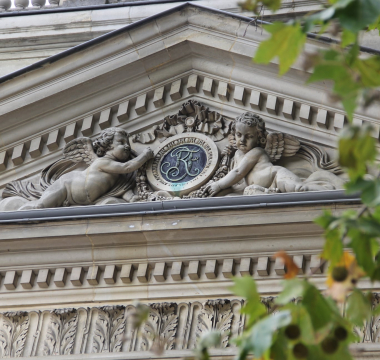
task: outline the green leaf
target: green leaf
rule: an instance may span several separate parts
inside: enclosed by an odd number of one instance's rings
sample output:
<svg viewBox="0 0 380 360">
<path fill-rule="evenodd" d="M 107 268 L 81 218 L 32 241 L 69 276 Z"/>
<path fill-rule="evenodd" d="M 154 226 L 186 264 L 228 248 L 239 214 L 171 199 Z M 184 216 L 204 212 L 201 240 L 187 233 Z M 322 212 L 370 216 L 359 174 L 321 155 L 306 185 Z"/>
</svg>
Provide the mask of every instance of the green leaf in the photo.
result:
<svg viewBox="0 0 380 360">
<path fill-rule="evenodd" d="M 354 226 L 363 233 L 369 236 L 376 237 L 380 237 L 380 223 L 376 220 L 374 218 L 361 216 L 353 225 Z M 374 256 L 377 252 L 376 250 L 375 254 L 373 251 L 372 253 Z"/>
<path fill-rule="evenodd" d="M 315 342 L 314 331 L 312 322 L 309 314 L 306 308 L 301 304 L 303 303 L 297 304 L 291 303 L 284 308 L 291 310 L 292 314 L 292 324 L 295 324 L 299 326 L 301 333 L 302 341 L 306 344 L 314 344 Z"/>
<path fill-rule="evenodd" d="M 282 281 L 283 289 L 276 299 L 275 298 L 275 303 L 279 305 L 285 305 L 287 304 L 294 299 L 298 298 L 303 296 L 306 284 L 305 280 L 295 278 L 291 279 Z"/>
<path fill-rule="evenodd" d="M 371 135 L 372 128 L 368 126 L 364 126 L 360 127 L 351 125 L 342 130 L 339 142 L 339 162 L 342 166 L 347 168 L 351 180 L 355 180 L 360 177 L 366 174 L 366 168 L 367 162 L 373 162 L 376 156 L 376 151 L 375 140 Z"/>
<path fill-rule="evenodd" d="M 376 21 L 368 26 L 368 31 L 369 31 L 373 30 L 378 29 L 379 33 L 380 36 L 380 16 Z"/>
<path fill-rule="evenodd" d="M 347 307 L 346 314 L 348 319 L 354 324 L 358 326 L 363 326 L 364 322 L 370 318 L 372 310 L 371 307 L 371 294 L 364 295 L 361 291 L 355 288 L 352 293 L 349 297 L 347 301 Z"/>
<path fill-rule="evenodd" d="M 358 33 L 360 30 L 364 29 L 369 25 L 376 21 L 380 14 L 380 2 L 377 0 L 355 0 L 350 2 L 345 6 L 336 9 L 334 16 L 339 20 L 342 27 L 354 33 Z"/>
<path fill-rule="evenodd" d="M 314 330 L 316 331 L 327 325 L 331 321 L 332 315 L 331 309 L 325 298 L 321 294 L 319 290 L 313 285 L 309 283 L 305 283 L 307 284 L 302 301 L 303 305 L 308 312 L 309 313 Z"/>
<path fill-rule="evenodd" d="M 358 59 L 358 57 L 360 53 L 360 48 L 358 43 L 357 42 L 353 44 L 347 53 L 346 57 L 346 61 L 349 66 L 352 67 L 355 62 L 361 59 Z"/>
<path fill-rule="evenodd" d="M 361 195 L 362 202 L 370 207 L 375 207 L 379 205 L 380 205 L 380 179 L 375 179 L 371 181 L 368 181 L 368 186 L 363 189 Z"/>
<path fill-rule="evenodd" d="M 350 182 L 345 183 L 346 192 L 349 194 L 351 194 L 361 192 L 371 186 L 371 180 L 367 180 L 360 176 L 361 177 L 358 177 L 349 181 Z"/>
<path fill-rule="evenodd" d="M 343 29 L 341 44 L 342 48 L 344 48 L 349 45 L 355 43 L 357 40 L 357 34 L 354 33 L 346 29 Z"/>
<path fill-rule="evenodd" d="M 288 360 L 288 341 L 286 337 L 282 331 L 277 334 L 277 335 L 275 339 L 271 348 L 271 359 L 280 360 Z"/>
<path fill-rule="evenodd" d="M 343 255 L 343 244 L 341 238 L 341 231 L 338 229 L 332 229 L 325 232 L 325 242 L 323 250 L 321 257 L 329 261 L 332 267 L 340 261 Z"/>
<path fill-rule="evenodd" d="M 319 225 L 323 228 L 325 229 L 329 228 L 330 224 L 337 219 L 335 216 L 332 216 L 331 211 L 325 210 L 323 214 L 315 219 L 314 220 L 315 223 Z"/>
<path fill-rule="evenodd" d="M 260 297 L 258 292 L 257 289 L 255 281 L 250 277 L 248 276 L 242 276 L 244 277 L 237 278 L 233 278 L 234 284 L 230 289 L 233 293 L 239 296 L 244 297 L 247 301 L 260 302 Z"/>
<path fill-rule="evenodd" d="M 244 276 L 240 278 L 234 278 L 234 286 L 230 288 L 233 293 L 246 299 L 246 303 L 242 309 L 241 312 L 247 315 L 247 319 L 246 326 L 247 328 L 251 327 L 256 320 L 267 313 L 266 307 L 262 304 L 261 299 L 257 290 L 256 283 L 250 276 Z"/>
<path fill-rule="evenodd" d="M 302 32 L 301 26 L 298 22 L 290 25 L 279 22 L 274 22 L 273 24 L 264 26 L 265 30 L 269 32 L 272 36 L 267 40 L 262 42 L 259 47 L 254 58 L 254 62 L 261 64 L 268 64 L 273 58 L 278 57 L 279 59 L 279 71 L 280 75 L 286 73 L 297 58 L 302 50 L 306 39 L 306 34 Z"/>
<path fill-rule="evenodd" d="M 245 353 L 252 352 L 255 358 L 259 358 L 271 347 L 274 334 L 281 328 L 288 325 L 291 321 L 291 315 L 290 311 L 286 310 L 284 311 L 280 311 L 257 322 L 251 329 L 240 345 L 240 351 L 243 351 Z"/>
<path fill-rule="evenodd" d="M 218 330 L 212 330 L 202 334 L 202 335 L 198 342 L 198 347 L 202 349 L 207 348 L 213 347 L 217 347 L 221 345 L 221 332 Z"/>
<path fill-rule="evenodd" d="M 352 120 L 354 111 L 356 107 L 356 101 L 360 87 L 360 86 L 352 77 L 342 60 L 340 61 L 333 61 L 323 62 L 315 66 L 314 71 L 306 82 L 309 83 L 324 80 L 330 80 L 334 82 L 333 90 L 341 99 L 346 112 L 349 119 Z"/>
<path fill-rule="evenodd" d="M 375 265 L 372 252 L 374 248 L 373 239 L 365 235 L 357 229 L 351 228 L 348 233 L 348 235 L 351 239 L 350 245 L 355 253 L 357 262 L 360 267 L 369 275 L 371 275 L 375 269 Z"/>
<path fill-rule="evenodd" d="M 378 87 L 380 84 L 380 56 L 372 56 L 366 59 L 356 59 L 355 68 L 359 71 L 360 79 L 364 86 L 369 87 Z"/>
</svg>

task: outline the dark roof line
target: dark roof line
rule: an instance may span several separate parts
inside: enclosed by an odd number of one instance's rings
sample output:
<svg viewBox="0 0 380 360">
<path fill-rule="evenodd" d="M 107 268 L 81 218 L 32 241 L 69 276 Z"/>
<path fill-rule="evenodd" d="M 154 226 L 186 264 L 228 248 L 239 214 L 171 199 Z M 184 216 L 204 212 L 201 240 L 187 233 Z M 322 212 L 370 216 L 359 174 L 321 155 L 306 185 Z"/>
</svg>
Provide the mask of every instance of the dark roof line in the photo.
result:
<svg viewBox="0 0 380 360">
<path fill-rule="evenodd" d="M 128 1 L 119 3 L 96 5 L 83 6 L 69 7 L 63 7 L 47 8 L 40 10 L 32 10 L 18 11 L 6 12 L 0 13 L 0 18 L 3 17 L 24 16 L 44 14 L 60 13 L 69 12 L 82 11 L 97 10 L 101 10 L 111 8 L 130 7 L 134 7 L 148 5 L 152 5 L 172 3 L 183 2 L 183 0 L 143 0 L 139 1 Z M 199 0 L 186 0 L 189 1 L 201 1 Z"/>
<path fill-rule="evenodd" d="M 63 58 L 78 52 L 118 35 L 158 18 L 172 13 L 187 7 L 194 7 L 221 14 L 244 21 L 248 23 L 252 23 L 252 27 L 256 24 L 267 25 L 271 23 L 257 19 L 253 19 L 249 17 L 220 10 L 193 3 L 185 2 L 185 3 L 137 21 L 121 28 L 110 32 L 78 45 L 57 54 L 49 57 L 1 77 L 0 78 L 0 84 L 31 71 L 42 67 L 50 63 L 53 63 Z M 311 33 L 308 33 L 307 36 L 312 39 L 327 43 L 338 43 L 337 40 Z M 364 52 L 380 55 L 380 51 L 366 47 L 361 46 L 360 50 Z M 178 1 L 166 0 L 157 0 L 159 1 L 136 2 L 133 4 L 142 3 L 147 4 L 160 3 L 158 2 L 165 3 L 176 2 Z"/>
<path fill-rule="evenodd" d="M 320 191 L 291 193 L 269 194 L 249 196 L 220 197 L 180 200 L 173 200 L 146 202 L 93 206 L 84 206 L 57 208 L 30 210 L 7 212 L 0 212 L 0 224 L 13 223 L 29 223 L 45 221 L 60 221 L 65 220 L 99 218 L 169 213 L 213 211 L 238 210 L 269 207 L 277 207 L 314 205 L 343 203 L 346 204 L 360 203 L 360 197 L 356 194 L 348 195 L 342 190 L 335 190 L 333 191 Z"/>
<path fill-rule="evenodd" d="M 162 16 L 168 15 L 172 13 L 188 6 L 187 2 L 180 5 L 166 10 L 157 14 L 150 16 L 127 25 L 119 29 L 114 30 L 105 34 L 85 42 L 54 55 L 44 59 L 25 67 L 1 77 L 0 78 L 0 84 L 31 71 L 42 67 L 45 65 L 53 63 L 61 59 L 78 52 L 109 39 L 112 38 L 129 30 L 149 22 Z"/>
</svg>

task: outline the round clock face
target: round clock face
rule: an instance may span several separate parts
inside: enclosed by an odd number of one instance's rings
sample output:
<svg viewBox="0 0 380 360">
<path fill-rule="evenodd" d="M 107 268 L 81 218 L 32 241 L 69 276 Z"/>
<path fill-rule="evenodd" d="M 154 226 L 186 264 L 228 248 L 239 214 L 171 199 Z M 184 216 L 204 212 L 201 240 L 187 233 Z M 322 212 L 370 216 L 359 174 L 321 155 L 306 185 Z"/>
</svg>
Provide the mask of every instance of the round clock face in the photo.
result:
<svg viewBox="0 0 380 360">
<path fill-rule="evenodd" d="M 218 150 L 214 142 L 205 135 L 196 133 L 183 133 L 169 138 L 158 147 L 155 151 L 155 155 L 148 165 L 147 170 L 147 180 L 154 190 L 162 190 L 167 191 L 173 195 L 178 196 L 185 195 L 201 186 L 209 180 L 216 170 L 219 162 L 219 155 Z"/>
</svg>

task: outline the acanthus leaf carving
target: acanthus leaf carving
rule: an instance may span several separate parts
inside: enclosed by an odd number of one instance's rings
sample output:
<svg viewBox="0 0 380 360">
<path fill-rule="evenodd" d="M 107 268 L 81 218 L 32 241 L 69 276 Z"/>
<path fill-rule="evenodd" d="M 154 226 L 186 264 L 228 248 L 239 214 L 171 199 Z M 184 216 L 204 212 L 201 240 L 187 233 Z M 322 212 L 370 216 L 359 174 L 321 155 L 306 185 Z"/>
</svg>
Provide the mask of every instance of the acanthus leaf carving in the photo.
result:
<svg viewBox="0 0 380 360">
<path fill-rule="evenodd" d="M 43 352 L 45 356 L 50 355 L 67 355 L 72 354 L 78 321 L 78 315 L 76 309 L 64 309 L 62 310 L 55 310 L 50 313 L 50 323 L 48 327 L 47 332 L 46 338 L 44 342 L 44 350 Z"/>
<path fill-rule="evenodd" d="M 201 336 L 205 332 L 213 330 L 218 330 L 221 334 L 221 339 L 222 347 L 227 347 L 230 336 L 231 325 L 234 315 L 232 309 L 231 304 L 229 300 L 223 300 L 219 299 L 217 300 L 210 300 L 203 304 L 203 307 L 201 312 L 198 316 L 197 333 L 197 337 Z"/>
<path fill-rule="evenodd" d="M 141 350 L 145 351 L 150 350 L 154 342 L 160 341 L 164 350 L 169 350 L 174 349 L 178 324 L 177 303 L 167 303 L 162 303 L 150 304 L 150 311 L 148 319 L 143 328 L 141 347 Z"/>
<path fill-rule="evenodd" d="M 0 357 L 21 357 L 24 349 L 26 336 L 28 332 L 29 324 L 29 315 L 25 312 L 9 312 L 0 315 Z"/>
<path fill-rule="evenodd" d="M 125 328 L 125 308 L 122 306 L 104 306 L 99 309 L 98 316 L 96 321 L 92 347 L 92 352 L 98 353 L 105 352 L 120 352 L 122 347 L 122 341 Z"/>
</svg>

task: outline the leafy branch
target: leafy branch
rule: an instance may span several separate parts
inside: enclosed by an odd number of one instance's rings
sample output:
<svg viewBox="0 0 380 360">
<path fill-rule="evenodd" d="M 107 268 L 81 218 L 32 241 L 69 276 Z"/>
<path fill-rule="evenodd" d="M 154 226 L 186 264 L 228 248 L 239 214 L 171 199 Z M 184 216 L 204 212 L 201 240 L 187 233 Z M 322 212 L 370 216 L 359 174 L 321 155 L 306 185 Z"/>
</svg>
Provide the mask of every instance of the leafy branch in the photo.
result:
<svg viewBox="0 0 380 360">
<path fill-rule="evenodd" d="M 334 98 L 341 102 L 351 123 L 341 132 L 338 147 L 340 164 L 345 170 L 349 179 L 346 184 L 347 193 L 360 193 L 362 206 L 359 210 L 349 210 L 339 214 L 326 212 L 314 221 L 324 229 L 325 244 L 321 255 L 322 262 L 329 264 L 326 289 L 323 293 L 311 282 L 309 277 L 297 278 L 299 269 L 290 256 L 283 251 L 274 255 L 283 261 L 287 270 L 282 283 L 283 289 L 275 300 L 275 306 L 269 311 L 261 301 L 255 281 L 249 277 L 234 278 L 233 293 L 246 299 L 245 304 L 241 311 L 247 318 L 243 335 L 235 340 L 238 350 L 238 360 L 244 360 L 251 355 L 259 359 L 287 360 L 300 359 L 318 360 L 323 359 L 352 359 L 348 346 L 359 339 L 354 333 L 355 328 L 365 326 L 371 317 L 380 314 L 380 308 L 373 309 L 371 292 L 365 293 L 357 287 L 361 279 L 366 278 L 373 282 L 380 280 L 380 174 L 376 160 L 378 154 L 376 140 L 371 136 L 373 129 L 369 126 L 356 126 L 352 124 L 354 112 L 358 105 L 369 106 L 379 98 L 380 74 L 380 56 L 367 53 L 362 54 L 360 44 L 360 32 L 380 29 L 380 0 L 329 0 L 327 6 L 323 5 L 319 10 L 287 23 L 277 22 L 263 26 L 270 37 L 259 45 L 253 61 L 259 64 L 268 64 L 278 57 L 280 75 L 285 74 L 300 56 L 311 30 L 322 34 L 327 30 L 338 39 L 331 42 L 330 47 L 311 54 L 304 55 L 304 68 L 311 73 L 307 83 L 330 79 L 334 84 L 332 88 Z M 257 14 L 263 5 L 274 12 L 281 8 L 282 0 L 247 0 L 240 6 Z M 200 343 L 196 356 L 203 360 L 208 359 L 208 347 L 216 345 L 219 341 L 217 335 L 211 334 Z"/>
<path fill-rule="evenodd" d="M 303 50 L 308 35 L 313 31 L 324 32 L 330 25 L 333 35 L 341 34 L 340 39 L 334 46 L 327 50 L 321 50 L 315 54 L 309 54 L 305 56 L 304 66 L 306 71 L 312 66 L 314 70 L 309 78 L 308 83 L 324 80 L 330 80 L 334 82 L 333 91 L 335 98 L 341 101 L 349 119 L 352 120 L 354 112 L 359 103 L 365 106 L 371 104 L 374 98 L 378 98 L 378 94 L 373 92 L 380 84 L 380 57 L 376 55 L 364 58 L 360 55 L 359 39 L 358 34 L 363 30 L 373 30 L 379 28 L 380 18 L 380 2 L 376 0 L 329 0 L 329 6 L 319 11 L 291 21 L 287 23 L 277 22 L 262 27 L 272 36 L 260 44 L 253 60 L 259 64 L 268 64 L 277 57 L 279 61 L 279 74 L 284 75 L 298 58 Z M 244 9 L 256 12 L 260 3 L 274 11 L 278 10 L 281 4 L 280 0 L 268 0 L 264 1 L 252 0 L 247 0 L 241 5 Z"/>
</svg>

